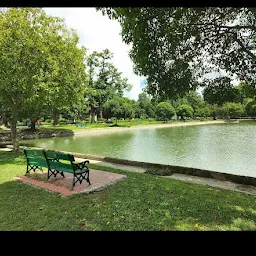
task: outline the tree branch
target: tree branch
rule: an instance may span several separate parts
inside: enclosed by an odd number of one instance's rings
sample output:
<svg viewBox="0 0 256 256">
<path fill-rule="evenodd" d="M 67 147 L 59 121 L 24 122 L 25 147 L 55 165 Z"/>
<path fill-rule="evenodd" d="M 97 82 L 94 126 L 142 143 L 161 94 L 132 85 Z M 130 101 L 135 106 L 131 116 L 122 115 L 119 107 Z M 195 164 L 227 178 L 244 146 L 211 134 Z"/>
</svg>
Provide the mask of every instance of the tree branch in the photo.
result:
<svg viewBox="0 0 256 256">
<path fill-rule="evenodd" d="M 225 28 L 229 30 L 238 29 L 236 30 L 245 29 L 249 29 L 255 31 L 256 31 L 256 26 L 252 25 L 242 25 L 244 26 L 240 25 L 230 26 L 220 25 L 213 23 L 193 23 L 189 25 L 196 26 L 212 26 L 220 28 Z"/>
</svg>

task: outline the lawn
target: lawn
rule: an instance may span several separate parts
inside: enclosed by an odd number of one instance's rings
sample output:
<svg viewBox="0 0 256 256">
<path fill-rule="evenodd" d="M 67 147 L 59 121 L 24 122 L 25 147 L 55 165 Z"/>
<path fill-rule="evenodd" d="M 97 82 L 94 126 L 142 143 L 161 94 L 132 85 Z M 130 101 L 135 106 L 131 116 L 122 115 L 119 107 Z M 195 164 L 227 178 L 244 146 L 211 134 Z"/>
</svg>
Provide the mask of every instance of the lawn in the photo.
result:
<svg viewBox="0 0 256 256">
<path fill-rule="evenodd" d="M 89 230 L 95 230 L 99 231 L 106 230 L 133 230 L 137 231 L 142 230 L 154 231 L 177 230 L 256 230 L 256 196 L 206 186 L 187 183 L 143 173 L 132 173 L 91 164 L 90 167 L 115 173 L 126 174 L 127 178 L 122 182 L 109 186 L 105 190 L 89 194 L 79 194 L 64 198 L 54 193 L 12 180 L 14 176 L 24 175 L 26 168 L 25 158 L 22 153 L 17 153 L 0 151 L 0 231 L 21 230 Z"/>
<path fill-rule="evenodd" d="M 118 121 L 117 125 L 114 123 L 86 123 L 86 126 L 82 127 L 77 127 L 77 126 L 73 124 L 69 124 L 65 125 L 64 124 L 60 124 L 56 126 L 51 125 L 47 124 L 43 124 L 40 128 L 51 129 L 62 129 L 77 130 L 94 128 L 117 127 L 115 126 L 122 127 L 126 127 L 142 125 L 162 124 L 165 122 L 161 121 L 157 121 L 139 120 L 135 120 L 125 121 L 119 120 L 121 121 Z M 179 122 L 181 121 L 169 121 L 166 123 L 174 123 Z"/>
</svg>

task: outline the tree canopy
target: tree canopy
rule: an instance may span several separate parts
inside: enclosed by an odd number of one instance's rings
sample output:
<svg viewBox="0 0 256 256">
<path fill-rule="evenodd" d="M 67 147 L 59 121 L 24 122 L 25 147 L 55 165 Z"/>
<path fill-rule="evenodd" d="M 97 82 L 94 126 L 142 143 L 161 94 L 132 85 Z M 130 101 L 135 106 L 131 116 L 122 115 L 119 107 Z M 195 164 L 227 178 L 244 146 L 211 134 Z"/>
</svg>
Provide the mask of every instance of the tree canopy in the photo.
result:
<svg viewBox="0 0 256 256">
<path fill-rule="evenodd" d="M 18 149 L 19 146 L 16 127 L 17 120 L 30 114 L 32 117 L 40 108 L 46 110 L 47 105 L 53 109 L 57 109 L 66 105 L 75 100 L 84 88 L 83 82 L 85 78 L 84 50 L 77 48 L 78 37 L 74 31 L 66 28 L 63 20 L 57 17 L 47 16 L 43 10 L 39 8 L 9 8 L 0 10 L 0 97 L 6 109 L 10 109 L 10 120 L 14 149 Z"/>
<path fill-rule="evenodd" d="M 130 56 L 134 63 L 135 72 L 140 75 L 147 76 L 147 91 L 153 95 L 159 95 L 163 98 L 180 96 L 199 85 L 198 78 L 202 78 L 203 75 L 214 71 L 224 71 L 231 77 L 235 77 L 241 81 L 250 82 L 256 81 L 256 13 L 254 8 L 232 8 L 228 7 L 222 8 L 213 7 L 203 8 L 184 8 L 180 7 L 166 8 L 154 8 L 150 7 L 136 8 L 105 8 L 97 8 L 110 17 L 119 21 L 122 29 L 122 37 L 124 42 L 132 45 Z"/>
<path fill-rule="evenodd" d="M 111 62 L 113 55 L 107 48 L 101 52 L 97 52 L 95 51 L 90 54 L 87 59 L 87 63 L 89 76 L 89 86 L 85 93 L 85 97 L 88 101 L 91 108 L 92 123 L 94 120 L 95 110 L 99 109 L 100 115 L 102 118 L 102 106 L 106 101 L 111 99 L 115 95 L 123 96 L 123 92 L 126 90 L 129 91 L 132 86 L 128 83 L 128 79 L 122 77 L 122 73 L 118 71 L 118 69 Z"/>
</svg>

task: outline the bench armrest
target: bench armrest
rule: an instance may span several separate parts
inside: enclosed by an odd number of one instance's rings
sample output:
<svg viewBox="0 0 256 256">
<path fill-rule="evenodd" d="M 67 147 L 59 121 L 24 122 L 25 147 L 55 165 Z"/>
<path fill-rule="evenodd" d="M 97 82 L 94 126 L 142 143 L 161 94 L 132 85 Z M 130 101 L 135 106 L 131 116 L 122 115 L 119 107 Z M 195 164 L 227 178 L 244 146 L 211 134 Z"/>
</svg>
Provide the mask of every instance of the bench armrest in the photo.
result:
<svg viewBox="0 0 256 256">
<path fill-rule="evenodd" d="M 89 160 L 85 160 L 87 161 L 79 162 L 74 162 L 74 164 L 78 166 L 80 169 L 84 168 L 88 163 L 89 165 Z"/>
</svg>

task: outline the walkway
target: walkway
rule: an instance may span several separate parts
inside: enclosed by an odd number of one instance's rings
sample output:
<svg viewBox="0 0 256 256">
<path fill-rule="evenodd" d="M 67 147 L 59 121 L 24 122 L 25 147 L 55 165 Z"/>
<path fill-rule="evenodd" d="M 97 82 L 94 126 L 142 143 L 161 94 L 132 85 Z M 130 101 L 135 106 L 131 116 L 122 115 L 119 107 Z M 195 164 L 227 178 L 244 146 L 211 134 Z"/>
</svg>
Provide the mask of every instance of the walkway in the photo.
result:
<svg viewBox="0 0 256 256">
<path fill-rule="evenodd" d="M 182 181 L 197 184 L 206 185 L 223 189 L 233 190 L 234 191 L 241 192 L 253 195 L 256 195 L 256 187 L 254 186 L 244 185 L 235 183 L 228 181 L 223 181 L 215 179 L 206 178 L 175 173 L 170 176 L 161 176 L 163 177 Z M 120 164 L 111 163 L 102 161 L 94 160 L 90 160 L 89 158 L 90 163 L 114 168 L 132 172 L 136 172 L 143 173 L 147 170 L 146 168 L 131 166 Z M 82 159 L 76 158 L 80 161 L 84 160 Z"/>
<path fill-rule="evenodd" d="M 256 187 L 254 186 L 244 185 L 231 182 L 214 179 L 192 176 L 181 174 L 175 173 L 170 176 L 161 176 L 163 177 L 172 179 L 179 180 L 190 183 L 206 185 L 223 189 L 226 189 L 253 195 L 256 195 Z M 131 172 L 144 173 L 147 169 L 145 168 L 126 165 L 113 163 L 102 161 L 96 160 L 92 160 L 88 159 L 92 165 L 93 164 L 109 167 L 126 171 Z M 99 190 L 99 189 L 107 186 L 108 185 L 123 179 L 123 175 L 119 176 L 116 176 L 112 173 L 100 171 L 98 174 L 106 173 L 109 177 L 105 183 L 105 185 L 103 180 L 98 177 L 101 181 L 101 185 L 98 184 L 95 188 L 95 190 Z M 81 158 L 76 158 L 77 161 L 81 161 L 86 160 Z M 7 148 L 2 149 L 7 151 L 12 150 Z M 93 192 L 89 188 L 87 192 Z M 70 193 L 73 194 L 74 192 Z M 99 172 L 99 170 L 96 171 Z"/>
</svg>

